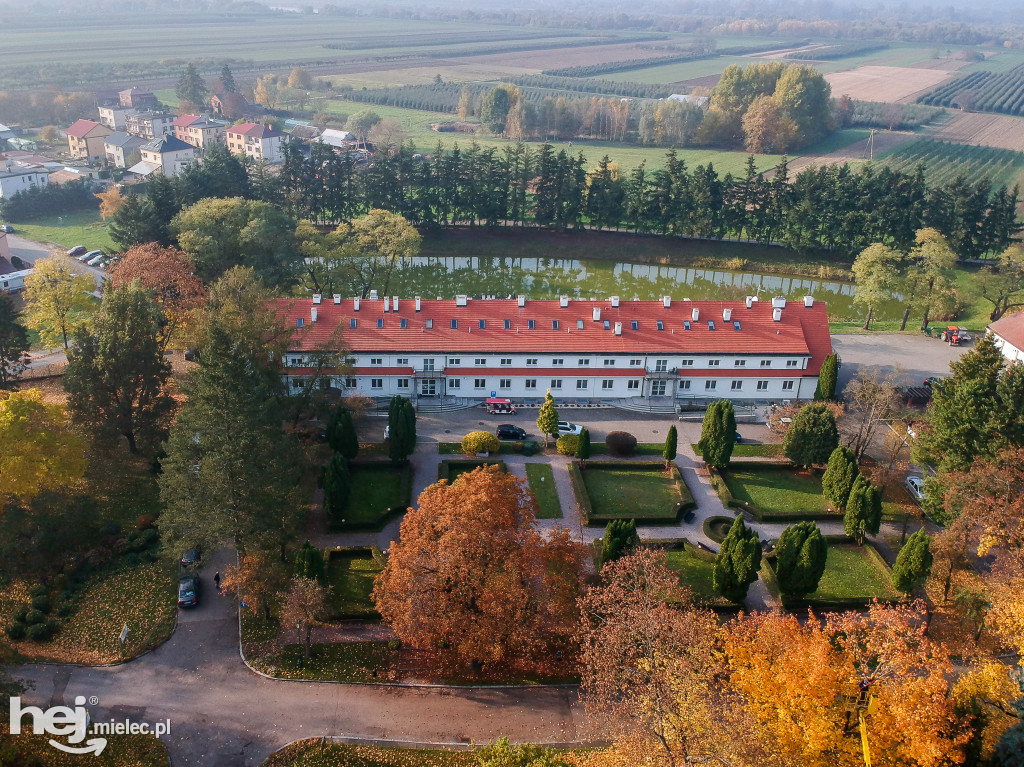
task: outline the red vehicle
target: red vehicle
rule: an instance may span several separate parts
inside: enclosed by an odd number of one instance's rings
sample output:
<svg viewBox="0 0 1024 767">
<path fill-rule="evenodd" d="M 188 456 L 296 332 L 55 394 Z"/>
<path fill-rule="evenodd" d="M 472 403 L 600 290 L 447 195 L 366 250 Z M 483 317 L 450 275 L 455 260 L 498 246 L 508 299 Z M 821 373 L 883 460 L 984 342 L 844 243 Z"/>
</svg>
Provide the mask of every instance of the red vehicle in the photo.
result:
<svg viewBox="0 0 1024 767">
<path fill-rule="evenodd" d="M 516 414 L 516 408 L 509 399 L 501 398 L 489 398 L 484 401 L 489 414 Z"/>
<path fill-rule="evenodd" d="M 941 339 L 952 345 L 959 345 L 963 342 L 967 342 L 971 340 L 965 328 L 954 326 L 947 326 L 947 328 L 941 335 Z"/>
</svg>

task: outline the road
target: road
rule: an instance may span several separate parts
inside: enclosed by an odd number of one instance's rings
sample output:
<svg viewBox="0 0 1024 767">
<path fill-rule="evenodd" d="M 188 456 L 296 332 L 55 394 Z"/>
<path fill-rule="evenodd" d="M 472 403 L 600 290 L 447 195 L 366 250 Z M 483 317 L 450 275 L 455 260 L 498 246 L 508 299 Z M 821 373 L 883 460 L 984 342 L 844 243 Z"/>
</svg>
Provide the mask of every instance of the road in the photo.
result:
<svg viewBox="0 0 1024 767">
<path fill-rule="evenodd" d="M 16 256 L 30 264 L 34 264 L 37 259 L 48 257 L 55 251 L 62 253 L 66 252 L 65 249 L 51 243 L 41 243 L 20 237 L 15 234 L 9 234 L 7 238 L 12 256 Z M 105 279 L 104 271 L 96 267 L 90 267 L 83 263 L 78 263 L 76 269 L 80 273 L 89 274 L 94 278 L 97 288 L 97 297 Z"/>
</svg>

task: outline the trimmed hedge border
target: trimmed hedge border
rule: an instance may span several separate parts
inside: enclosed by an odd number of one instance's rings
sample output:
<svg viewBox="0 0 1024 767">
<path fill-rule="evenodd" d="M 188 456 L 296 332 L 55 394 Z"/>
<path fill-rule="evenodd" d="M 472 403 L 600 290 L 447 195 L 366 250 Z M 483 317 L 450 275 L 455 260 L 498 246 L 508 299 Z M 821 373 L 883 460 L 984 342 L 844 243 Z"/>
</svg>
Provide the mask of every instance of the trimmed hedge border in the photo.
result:
<svg viewBox="0 0 1024 767">
<path fill-rule="evenodd" d="M 385 558 L 379 547 L 374 546 L 334 546 L 323 549 L 323 555 L 325 566 L 325 577 L 329 579 L 332 555 L 347 556 L 356 556 L 364 554 L 375 561 L 378 565 L 386 564 L 386 560 L 382 563 L 379 557 Z M 357 613 L 339 613 L 331 615 L 330 621 L 352 620 L 356 619 L 372 621 L 379 621 L 381 616 L 375 609 L 369 612 Z"/>
<path fill-rule="evenodd" d="M 646 539 L 641 542 L 641 547 L 669 551 L 682 550 L 692 554 L 698 558 L 712 563 L 716 558 L 716 553 L 702 549 L 697 545 L 685 538 L 677 539 Z M 711 601 L 694 600 L 696 603 L 709 608 L 717 612 L 729 612 L 734 613 L 744 608 L 742 605 L 734 603 L 724 597 L 720 596 Z"/>
<path fill-rule="evenodd" d="M 350 469 L 371 466 L 385 466 L 401 469 L 399 479 L 401 497 L 405 499 L 405 503 L 389 507 L 373 522 L 343 522 L 332 518 L 328 514 L 328 531 L 333 532 L 378 532 L 384 529 L 393 518 L 405 513 L 411 505 L 412 498 L 413 470 L 411 462 L 407 460 L 400 464 L 396 464 L 389 460 L 363 460 L 355 459 L 349 463 Z"/>
<path fill-rule="evenodd" d="M 705 519 L 702 525 L 702 529 L 704 534 L 713 541 L 720 544 L 724 541 L 725 536 L 719 536 L 711 530 L 711 525 L 719 521 L 727 522 L 730 526 L 734 521 L 736 517 L 729 517 L 721 515 L 716 515 Z"/>
<path fill-rule="evenodd" d="M 817 521 L 842 520 L 843 515 L 838 513 L 797 511 L 768 511 L 750 503 L 737 500 L 732 494 L 724 478 L 718 469 L 708 466 L 710 481 L 725 507 L 747 512 L 760 522 L 781 522 L 810 520 Z M 761 470 L 781 472 L 793 471 L 795 467 L 791 464 L 783 464 L 779 462 L 746 461 L 735 464 L 739 470 Z"/>
<path fill-rule="evenodd" d="M 678 524 L 684 513 L 689 510 L 696 509 L 697 505 L 678 467 L 674 462 L 670 464 L 670 472 L 680 497 L 676 505 L 675 516 L 670 518 L 626 517 L 605 517 L 595 516 L 590 498 L 585 485 L 578 460 L 569 463 L 569 475 L 575 498 L 580 507 L 582 524 L 598 526 L 606 524 L 614 519 L 634 519 L 638 524 L 649 525 L 671 525 Z M 617 460 L 613 461 L 588 462 L 586 471 L 629 471 L 638 469 L 649 472 L 655 467 L 659 467 L 659 471 L 664 471 L 660 462 L 650 461 L 632 461 Z"/>
<path fill-rule="evenodd" d="M 507 467 L 504 461 L 500 459 L 478 459 L 465 458 L 461 459 L 446 459 L 441 461 L 438 466 L 438 481 L 450 479 L 450 468 L 457 465 L 462 465 L 467 467 L 466 471 L 470 471 L 480 466 L 498 466 L 501 473 L 507 473 Z"/>
</svg>

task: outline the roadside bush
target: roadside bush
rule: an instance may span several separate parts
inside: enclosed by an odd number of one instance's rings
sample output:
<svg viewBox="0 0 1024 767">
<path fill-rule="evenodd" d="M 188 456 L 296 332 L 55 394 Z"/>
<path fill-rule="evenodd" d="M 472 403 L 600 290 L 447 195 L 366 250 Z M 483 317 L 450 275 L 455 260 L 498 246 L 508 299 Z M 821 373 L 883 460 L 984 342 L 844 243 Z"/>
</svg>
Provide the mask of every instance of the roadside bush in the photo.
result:
<svg viewBox="0 0 1024 767">
<path fill-rule="evenodd" d="M 42 624 L 38 624 L 30 625 L 27 630 L 27 638 L 33 641 L 42 642 L 47 640 L 51 637 L 49 626 L 44 623 Z"/>
<path fill-rule="evenodd" d="M 389 650 L 393 651 L 397 651 L 401 646 L 401 641 L 398 639 L 390 639 L 387 644 Z"/>
<path fill-rule="evenodd" d="M 512 449 L 513 453 L 522 453 L 524 448 L 524 442 L 520 441 L 512 443 Z"/>
<path fill-rule="evenodd" d="M 607 451 L 610 455 L 618 457 L 627 457 L 635 454 L 637 443 L 637 438 L 628 432 L 618 431 L 613 431 L 608 434 L 605 441 Z"/>
<path fill-rule="evenodd" d="M 41 611 L 34 609 L 28 612 L 25 621 L 29 626 L 33 626 L 44 623 L 47 619 L 45 614 Z"/>
<path fill-rule="evenodd" d="M 25 623 L 27 620 L 27 615 L 29 610 L 29 606 L 21 606 L 16 612 L 14 616 L 14 621 Z"/>
<path fill-rule="evenodd" d="M 49 597 L 45 595 L 32 597 L 31 604 L 32 608 L 43 613 L 49 613 L 51 610 L 51 603 Z"/>
<path fill-rule="evenodd" d="M 7 628 L 6 633 L 9 638 L 14 641 L 18 641 L 25 638 L 27 631 L 26 624 L 20 621 L 15 621 Z"/>
<path fill-rule="evenodd" d="M 540 445 L 536 441 L 528 440 L 523 443 L 522 454 L 525 456 L 533 456 L 539 451 Z"/>
<path fill-rule="evenodd" d="M 562 435 L 557 439 L 556 448 L 559 454 L 569 456 L 574 456 L 577 450 L 579 439 L 578 435 Z"/>
<path fill-rule="evenodd" d="M 61 604 L 57 611 L 57 615 L 62 618 L 66 618 L 74 614 L 76 608 L 76 604 L 66 602 Z"/>
<path fill-rule="evenodd" d="M 133 568 L 140 566 L 143 562 L 142 556 L 136 552 L 129 552 L 122 557 L 123 564 L 127 567 Z"/>
<path fill-rule="evenodd" d="M 59 632 L 61 624 L 59 620 L 55 618 L 50 618 L 45 624 L 48 634 L 48 636 L 54 636 Z"/>
<path fill-rule="evenodd" d="M 474 455 L 478 453 L 496 453 L 500 451 L 500 443 L 498 439 L 495 435 L 488 432 L 480 431 L 475 431 L 467 434 L 462 438 L 461 446 L 463 453 L 467 455 Z"/>
</svg>

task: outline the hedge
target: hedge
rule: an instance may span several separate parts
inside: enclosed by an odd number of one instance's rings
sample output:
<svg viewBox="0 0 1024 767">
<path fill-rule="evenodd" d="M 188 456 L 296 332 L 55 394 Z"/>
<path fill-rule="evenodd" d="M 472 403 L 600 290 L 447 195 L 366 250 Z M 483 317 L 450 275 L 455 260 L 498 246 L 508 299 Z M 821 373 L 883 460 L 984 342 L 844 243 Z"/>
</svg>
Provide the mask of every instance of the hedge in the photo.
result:
<svg viewBox="0 0 1024 767">
<path fill-rule="evenodd" d="M 572 461 L 569 465 L 568 469 L 571 486 L 580 511 L 581 521 L 585 524 L 589 524 L 590 517 L 593 513 L 592 505 L 577 461 Z"/>
<path fill-rule="evenodd" d="M 677 503 L 674 518 L 655 518 L 639 516 L 633 518 L 646 525 L 677 524 L 687 510 L 697 509 L 697 505 L 677 465 L 673 463 L 669 467 L 681 500 Z M 569 475 L 575 496 L 580 506 L 582 523 L 586 524 L 602 525 L 608 522 L 608 518 L 594 517 L 594 513 L 578 461 L 573 460 L 569 466 Z M 617 460 L 612 461 L 589 462 L 585 471 L 629 471 L 637 469 L 650 472 L 656 470 L 663 471 L 661 463 L 652 461 L 627 461 Z"/>
<path fill-rule="evenodd" d="M 776 522 L 814 520 L 842 520 L 842 515 L 838 513 L 798 511 L 767 511 L 751 503 L 740 501 L 733 496 L 719 470 L 709 466 L 708 470 L 711 483 L 723 503 L 726 507 L 750 513 L 753 518 L 760 522 Z M 792 464 L 782 464 L 778 462 L 758 461 L 745 461 L 740 464 L 736 464 L 735 468 L 746 470 L 751 469 L 765 469 L 775 471 L 789 471 L 794 468 Z"/>
<path fill-rule="evenodd" d="M 325 580 L 330 584 L 328 588 L 334 588 L 331 579 L 331 561 L 334 556 L 343 556 L 373 559 L 374 563 L 382 568 L 386 565 L 386 558 L 377 546 L 333 546 L 323 549 L 323 557 L 325 565 Z M 357 612 L 332 611 L 329 620 L 333 621 L 353 619 L 380 619 L 380 613 L 371 608 L 370 610 Z"/>
<path fill-rule="evenodd" d="M 350 472 L 356 472 L 362 467 L 376 466 L 398 468 L 400 472 L 399 478 L 400 488 L 399 495 L 404 501 L 394 506 L 387 507 L 374 522 L 344 522 L 332 518 L 329 522 L 330 531 L 363 532 L 376 532 L 382 530 L 394 517 L 406 513 L 412 501 L 413 475 L 413 468 L 411 462 L 406 461 L 398 466 L 389 460 L 366 460 L 356 459 L 349 462 Z"/>
<path fill-rule="evenodd" d="M 507 472 L 506 464 L 501 460 L 483 459 L 447 459 L 440 462 L 438 468 L 438 480 L 445 480 L 454 481 L 457 475 L 474 469 L 481 466 L 498 466 L 500 471 L 503 473 Z M 456 470 L 453 476 L 452 469 Z"/>
<path fill-rule="evenodd" d="M 728 523 L 730 526 L 734 521 L 736 517 L 729 517 L 721 515 L 717 515 L 706 518 L 703 523 L 702 528 L 704 534 L 713 541 L 717 543 L 724 541 L 725 535 L 721 536 L 712 531 L 712 525 L 720 521 Z"/>
</svg>

